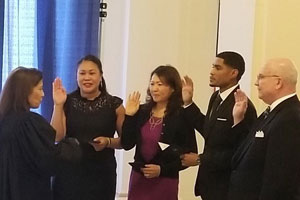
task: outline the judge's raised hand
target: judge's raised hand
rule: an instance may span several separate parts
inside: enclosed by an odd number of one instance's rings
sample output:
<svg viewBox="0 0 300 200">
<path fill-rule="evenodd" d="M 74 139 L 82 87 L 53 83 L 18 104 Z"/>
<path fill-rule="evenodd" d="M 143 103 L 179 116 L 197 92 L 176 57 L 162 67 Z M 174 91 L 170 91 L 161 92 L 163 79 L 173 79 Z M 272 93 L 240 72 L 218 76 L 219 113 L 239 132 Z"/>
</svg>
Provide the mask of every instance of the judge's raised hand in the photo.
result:
<svg viewBox="0 0 300 200">
<path fill-rule="evenodd" d="M 233 108 L 233 113 L 234 125 L 238 124 L 240 122 L 244 119 L 244 116 L 246 112 L 248 105 L 248 99 L 246 95 L 242 90 L 238 89 L 234 94 L 235 100 L 235 104 Z"/>
<path fill-rule="evenodd" d="M 61 79 L 57 77 L 57 79 L 56 77 L 52 84 L 53 93 L 53 97 L 54 105 L 63 105 L 65 102 L 67 98 L 67 96 L 65 88 L 63 87 Z"/>
<path fill-rule="evenodd" d="M 183 76 L 185 77 L 182 80 L 182 95 L 184 103 L 184 105 L 188 105 L 192 103 L 193 93 L 193 82 L 191 78 L 187 76 Z"/>
<path fill-rule="evenodd" d="M 126 103 L 125 112 L 125 114 L 128 115 L 132 116 L 138 111 L 140 103 L 140 93 L 136 91 L 132 93 L 130 93 Z"/>
</svg>

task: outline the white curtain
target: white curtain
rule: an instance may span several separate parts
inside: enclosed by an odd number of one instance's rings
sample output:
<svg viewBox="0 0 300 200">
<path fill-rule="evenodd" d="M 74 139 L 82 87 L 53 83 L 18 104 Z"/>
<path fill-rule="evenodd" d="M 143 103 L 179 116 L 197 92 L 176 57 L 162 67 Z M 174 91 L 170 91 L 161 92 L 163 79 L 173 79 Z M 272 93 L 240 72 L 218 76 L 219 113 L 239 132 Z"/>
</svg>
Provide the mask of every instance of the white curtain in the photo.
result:
<svg viewBox="0 0 300 200">
<path fill-rule="evenodd" d="M 36 14 L 36 0 L 5 0 L 4 21 L 3 51 L 3 59 L 2 82 L 2 87 L 7 77 L 9 72 L 13 69 L 19 66 L 30 67 L 36 67 L 37 60 L 36 51 Z"/>
</svg>

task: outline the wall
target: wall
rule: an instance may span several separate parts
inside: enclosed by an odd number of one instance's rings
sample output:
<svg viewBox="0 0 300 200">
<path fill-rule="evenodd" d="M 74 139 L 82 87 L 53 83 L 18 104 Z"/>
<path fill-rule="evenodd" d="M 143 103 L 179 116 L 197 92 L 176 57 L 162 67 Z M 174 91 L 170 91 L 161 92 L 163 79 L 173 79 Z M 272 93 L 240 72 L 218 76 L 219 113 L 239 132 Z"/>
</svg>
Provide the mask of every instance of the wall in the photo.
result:
<svg viewBox="0 0 300 200">
<path fill-rule="evenodd" d="M 300 51 L 300 42 L 299 38 L 300 32 L 300 15 L 299 11 L 300 7 L 300 0 L 295 0 L 222 0 L 221 4 L 219 42 L 218 51 L 229 50 L 235 50 L 239 52 L 244 56 L 246 63 L 246 71 L 241 82 L 242 87 L 250 97 L 260 114 L 267 107 L 262 101 L 257 98 L 257 90 L 254 84 L 260 67 L 265 63 L 267 59 L 274 57 L 287 57 L 292 59 L 300 70 L 300 58 L 298 55 Z"/>
<path fill-rule="evenodd" d="M 300 50 L 300 42 L 299 38 L 300 32 L 300 20 L 299 22 L 300 14 L 300 0 L 257 0 L 256 7 L 255 31 L 254 35 L 253 66 L 252 81 L 254 82 L 259 69 L 266 61 L 267 59 L 275 57 L 287 57 L 293 60 L 297 66 L 299 72 L 300 67 L 300 58 L 299 54 Z M 257 92 L 256 87 L 252 87 L 251 97 L 260 113 L 262 111 L 267 107 L 262 101 L 257 98 Z M 299 86 L 298 88 L 298 94 L 299 92 Z"/>
<path fill-rule="evenodd" d="M 220 18 L 218 52 L 221 52 L 227 50 L 235 51 L 239 53 L 244 57 L 246 65 L 245 73 L 240 81 L 241 87 L 249 96 L 253 85 L 251 81 L 253 52 L 254 23 L 255 19 L 255 0 L 221 0 L 220 7 Z"/>
</svg>

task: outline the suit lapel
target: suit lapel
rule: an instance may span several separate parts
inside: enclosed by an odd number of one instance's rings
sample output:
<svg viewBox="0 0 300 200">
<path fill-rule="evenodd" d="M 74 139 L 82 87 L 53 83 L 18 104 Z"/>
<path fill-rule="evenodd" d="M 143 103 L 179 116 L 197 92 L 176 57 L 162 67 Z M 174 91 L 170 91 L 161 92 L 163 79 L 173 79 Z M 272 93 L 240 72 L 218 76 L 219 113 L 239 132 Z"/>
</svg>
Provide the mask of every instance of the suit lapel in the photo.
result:
<svg viewBox="0 0 300 200">
<path fill-rule="evenodd" d="M 209 131 L 208 131 L 212 121 L 211 122 L 210 117 L 209 115 L 211 111 L 213 103 L 215 99 L 216 98 L 219 91 L 217 91 L 213 93 L 210 99 L 209 106 L 208 104 L 208 109 L 205 117 L 205 121 L 204 128 L 205 138 L 206 140 L 209 134 Z"/>
<path fill-rule="evenodd" d="M 254 141 L 256 132 L 261 130 L 268 124 L 272 121 L 280 109 L 275 109 L 269 114 L 268 118 L 264 119 L 264 117 L 263 112 L 256 121 L 250 132 L 250 133 L 245 141 L 245 143 L 243 143 L 237 151 L 233 158 L 233 166 L 236 166 L 246 153 Z M 265 138 L 267 135 L 266 134 L 265 132 Z"/>
<path fill-rule="evenodd" d="M 216 111 L 218 112 L 214 112 L 217 114 L 213 117 L 216 117 L 213 119 L 216 119 L 218 115 L 219 114 L 224 112 L 228 106 L 232 106 L 232 103 L 233 105 L 235 101 L 234 97 L 234 93 L 237 92 L 235 91 L 241 87 L 237 86 L 227 97 L 224 101 L 223 99 L 223 101 L 219 107 L 220 108 Z"/>
<path fill-rule="evenodd" d="M 260 127 L 260 125 L 263 119 L 263 115 L 261 114 L 255 122 L 251 129 L 251 130 L 248 135 L 244 142 L 240 145 L 233 157 L 232 160 L 232 165 L 234 169 L 237 164 L 238 164 L 249 148 L 253 142 L 255 137 L 254 135 L 256 132 Z"/>
<path fill-rule="evenodd" d="M 213 103 L 215 100 L 217 96 L 219 91 L 217 91 L 213 93 L 210 99 L 209 105 L 208 108 L 206 115 L 207 118 L 209 118 L 209 115 L 211 112 L 212 107 Z"/>
<path fill-rule="evenodd" d="M 234 101 L 234 91 L 235 93 L 238 88 L 239 90 L 239 86 L 238 86 L 228 95 L 226 99 L 222 102 L 217 111 L 212 114 L 211 119 L 208 118 L 210 117 L 206 115 L 207 124 L 206 129 L 208 133 L 210 128 L 211 130 L 211 126 L 212 128 L 216 122 L 218 117 L 221 114 L 219 113 L 224 113 L 227 107 L 232 105 L 232 104 Z M 210 113 L 212 108 L 213 101 L 214 101 L 218 93 L 217 93 L 218 91 L 213 94 L 215 96 L 212 96 L 213 100 L 211 101 L 210 102 L 209 109 L 207 113 Z"/>
<path fill-rule="evenodd" d="M 293 103 L 299 101 L 296 95 L 282 102 L 273 109 L 265 120 L 262 112 L 262 114 L 261 114 L 253 126 L 245 142 L 239 148 L 235 154 L 232 160 L 232 164 L 233 168 L 235 168 L 244 156 L 249 149 L 255 138 L 255 135 L 257 131 L 264 129 L 275 117 L 279 112 L 291 103 Z M 269 133 L 270 132 L 265 132 L 264 135 L 265 133 L 264 137 L 267 137 Z"/>
</svg>

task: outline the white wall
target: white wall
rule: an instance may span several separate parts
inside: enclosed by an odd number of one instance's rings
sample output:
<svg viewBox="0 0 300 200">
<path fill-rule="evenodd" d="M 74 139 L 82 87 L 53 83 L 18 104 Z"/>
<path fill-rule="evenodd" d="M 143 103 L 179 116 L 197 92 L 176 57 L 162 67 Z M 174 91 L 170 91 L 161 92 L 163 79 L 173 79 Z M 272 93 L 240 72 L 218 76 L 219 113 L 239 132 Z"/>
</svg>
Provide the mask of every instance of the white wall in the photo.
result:
<svg viewBox="0 0 300 200">
<path fill-rule="evenodd" d="M 252 70 L 253 50 L 254 31 L 255 13 L 255 6 L 256 0 L 221 0 L 220 13 L 220 23 L 218 49 L 218 53 L 227 50 L 231 50 L 239 52 L 244 58 L 246 63 L 246 70 L 241 80 L 241 87 L 245 90 L 248 95 L 250 95 L 251 88 L 254 84 L 251 79 Z"/>
<path fill-rule="evenodd" d="M 300 0 L 257 0 L 256 7 L 255 22 L 254 45 L 253 51 L 254 56 L 253 61 L 253 71 L 252 76 L 254 80 L 260 69 L 260 68 L 268 59 L 276 57 L 286 57 L 293 60 L 298 70 L 298 75 L 300 71 L 300 59 L 299 55 L 300 49 L 300 42 L 299 38 L 300 32 L 300 20 L 299 22 L 300 14 L 299 10 L 300 8 Z M 258 99 L 257 87 L 252 87 L 252 98 L 259 113 L 264 111 L 267 106 L 262 100 Z M 298 91 L 297 94 L 300 96 L 299 83 L 297 87 Z M 299 82 L 299 76 L 298 78 L 298 84 Z"/>
<path fill-rule="evenodd" d="M 103 65 L 104 77 L 106 81 L 108 90 L 111 94 L 119 96 L 125 100 L 126 98 L 127 67 L 128 53 L 129 22 L 130 1 L 127 0 L 121 1 L 110 0 L 112 1 L 105 1 L 108 5 L 107 11 L 108 15 L 104 20 L 102 24 L 101 51 L 100 57 Z M 130 169 L 126 164 L 128 159 L 123 159 L 123 150 L 116 150 L 116 155 L 118 164 L 117 167 L 117 190 L 118 196 L 126 196 L 127 192 Z M 133 158 L 133 151 L 129 152 L 131 153 L 126 153 L 128 158 Z"/>
</svg>

